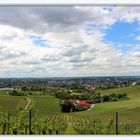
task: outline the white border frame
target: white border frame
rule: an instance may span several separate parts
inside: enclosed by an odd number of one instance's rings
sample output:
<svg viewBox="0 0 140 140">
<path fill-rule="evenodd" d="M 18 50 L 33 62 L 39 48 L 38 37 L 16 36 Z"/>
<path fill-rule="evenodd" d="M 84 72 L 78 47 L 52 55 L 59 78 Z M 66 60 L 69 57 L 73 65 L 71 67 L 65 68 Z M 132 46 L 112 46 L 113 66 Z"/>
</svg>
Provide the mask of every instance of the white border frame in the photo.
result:
<svg viewBox="0 0 140 140">
<path fill-rule="evenodd" d="M 2 6 L 7 5 L 98 5 L 96 6 L 101 5 L 138 5 L 140 4 L 140 0 L 3 0 L 3 1 L 1 0 L 0 3 L 0 5 L 4 5 Z"/>
<path fill-rule="evenodd" d="M 0 1 L 0 6 L 50 6 L 48 5 L 57 6 L 61 6 L 70 5 L 70 6 L 74 5 L 85 6 L 94 6 L 92 5 L 99 6 L 107 6 L 105 5 L 109 6 L 113 5 L 124 6 L 140 6 L 140 0 L 3 0 L 5 1 Z M 33 135 L 35 136 L 27 135 L 29 136 L 22 135 L 24 136 L 19 135 L 15 136 L 16 135 L 0 135 L 0 139 L 13 140 L 19 140 L 19 139 L 23 140 L 27 139 L 28 140 L 40 140 L 40 139 L 44 140 L 49 139 L 54 140 L 58 139 L 63 140 L 67 139 L 68 140 L 74 139 L 75 140 L 78 138 L 82 140 L 88 139 L 89 140 L 95 139 L 96 140 L 116 140 L 120 139 L 119 140 L 125 139 L 130 140 L 139 140 L 140 138 L 140 136 L 138 135 L 123 136 L 111 135 L 98 135 L 100 136 L 94 135 L 87 136 L 85 135 L 71 135 L 55 136 L 43 135 L 45 136 L 39 135 Z"/>
</svg>

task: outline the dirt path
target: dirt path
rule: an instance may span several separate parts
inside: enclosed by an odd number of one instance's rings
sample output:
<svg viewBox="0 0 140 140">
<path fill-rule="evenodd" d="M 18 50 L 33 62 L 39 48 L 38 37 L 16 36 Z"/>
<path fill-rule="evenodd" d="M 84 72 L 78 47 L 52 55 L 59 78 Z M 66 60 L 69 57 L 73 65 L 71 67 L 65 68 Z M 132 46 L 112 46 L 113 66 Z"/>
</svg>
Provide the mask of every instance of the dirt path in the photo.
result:
<svg viewBox="0 0 140 140">
<path fill-rule="evenodd" d="M 28 110 L 27 109 L 29 106 L 31 102 L 31 100 L 30 99 L 26 97 L 26 99 L 28 102 L 25 107 L 24 110 Z M 10 93 L 6 92 L 7 95 L 10 95 L 8 94 Z"/>
<path fill-rule="evenodd" d="M 28 110 L 27 109 L 29 106 L 31 102 L 31 100 L 30 99 L 26 97 L 26 100 L 28 100 L 28 102 L 25 107 L 24 110 Z"/>
</svg>

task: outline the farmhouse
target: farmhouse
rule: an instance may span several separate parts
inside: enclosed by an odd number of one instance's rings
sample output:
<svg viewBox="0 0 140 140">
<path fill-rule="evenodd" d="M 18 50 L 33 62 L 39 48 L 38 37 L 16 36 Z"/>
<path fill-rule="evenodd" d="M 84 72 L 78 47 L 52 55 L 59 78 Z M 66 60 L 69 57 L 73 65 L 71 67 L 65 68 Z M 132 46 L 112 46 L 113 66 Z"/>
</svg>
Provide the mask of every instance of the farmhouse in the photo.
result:
<svg viewBox="0 0 140 140">
<path fill-rule="evenodd" d="M 91 104 L 90 104 L 85 101 L 79 101 L 81 102 L 77 103 L 78 106 L 91 107 Z"/>
<path fill-rule="evenodd" d="M 82 101 L 71 99 L 68 101 L 72 103 L 76 106 L 80 106 L 87 107 L 91 107 L 91 104 L 85 101 Z"/>
</svg>

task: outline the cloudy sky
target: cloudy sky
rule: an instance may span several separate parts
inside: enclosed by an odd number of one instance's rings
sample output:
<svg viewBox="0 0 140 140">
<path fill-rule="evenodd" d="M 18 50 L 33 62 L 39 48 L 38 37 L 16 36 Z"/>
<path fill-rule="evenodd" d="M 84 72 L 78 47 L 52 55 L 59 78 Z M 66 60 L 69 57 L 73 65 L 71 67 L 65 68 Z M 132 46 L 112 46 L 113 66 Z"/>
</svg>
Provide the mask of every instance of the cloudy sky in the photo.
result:
<svg viewBox="0 0 140 140">
<path fill-rule="evenodd" d="M 92 76 L 103 76 L 140 75 L 140 7 L 124 7 L 114 6 L 110 7 L 92 6 L 88 7 L 76 6 L 58 6 L 18 7 L 1 7 L 0 8 L 0 77 L 47 77 Z"/>
</svg>

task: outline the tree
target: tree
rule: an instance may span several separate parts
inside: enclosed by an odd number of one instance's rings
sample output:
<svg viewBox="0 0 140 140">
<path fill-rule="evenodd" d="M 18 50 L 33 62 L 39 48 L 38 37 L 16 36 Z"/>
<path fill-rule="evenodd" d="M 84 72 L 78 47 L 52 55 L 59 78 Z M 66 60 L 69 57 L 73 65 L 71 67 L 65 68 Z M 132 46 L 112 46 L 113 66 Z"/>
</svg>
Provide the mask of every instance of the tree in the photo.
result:
<svg viewBox="0 0 140 140">
<path fill-rule="evenodd" d="M 103 98 L 103 102 L 109 101 L 109 96 L 108 95 L 104 95 Z"/>
<path fill-rule="evenodd" d="M 21 90 L 23 91 L 27 91 L 30 90 L 26 87 L 22 87 Z"/>
<path fill-rule="evenodd" d="M 62 106 L 62 112 L 70 112 L 74 110 L 75 108 L 74 104 L 69 101 L 65 101 L 65 102 Z"/>
<path fill-rule="evenodd" d="M 14 90 L 10 92 L 9 91 L 9 95 L 16 96 L 26 96 L 27 94 L 23 92 L 15 90 Z"/>
</svg>

